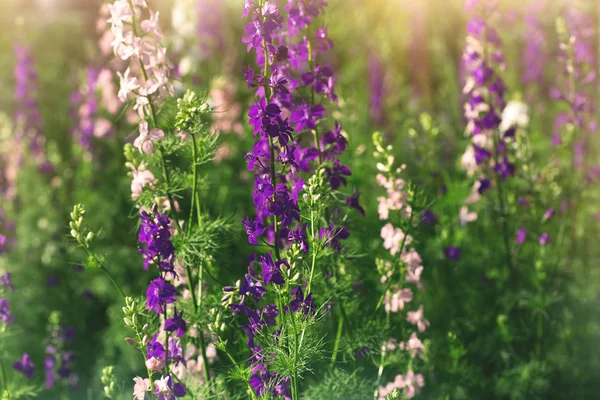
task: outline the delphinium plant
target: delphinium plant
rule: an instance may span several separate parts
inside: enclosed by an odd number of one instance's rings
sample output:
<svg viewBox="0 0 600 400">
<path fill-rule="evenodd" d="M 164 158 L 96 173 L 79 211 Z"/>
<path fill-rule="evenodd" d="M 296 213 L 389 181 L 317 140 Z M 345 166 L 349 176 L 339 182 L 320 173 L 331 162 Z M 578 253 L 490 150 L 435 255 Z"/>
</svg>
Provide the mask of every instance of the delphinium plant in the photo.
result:
<svg viewBox="0 0 600 400">
<path fill-rule="evenodd" d="M 256 214 L 243 220 L 250 244 L 258 247 L 260 251 L 251 255 L 248 274 L 234 286 L 224 287 L 224 301 L 236 316 L 243 316 L 243 327 L 250 350 L 249 369 L 246 374 L 253 398 L 268 397 L 300 398 L 303 379 L 310 370 L 311 360 L 323 356 L 324 338 L 318 327 L 333 313 L 337 314 L 330 366 L 335 364 L 345 320 L 349 319 L 339 295 L 346 273 L 343 239 L 349 238 L 349 231 L 345 226 L 348 210 L 353 208 L 364 214 L 356 193 L 344 196 L 341 188 L 346 186 L 350 170 L 339 161 L 338 157 L 346 147 L 347 141 L 338 124 L 323 133 L 326 110 L 321 101 L 336 101 L 334 90 L 335 79 L 331 68 L 316 64 L 316 55 L 333 47 L 324 29 L 316 27 L 316 20 L 326 7 L 326 1 L 292 1 L 285 6 L 285 14 L 273 1 L 245 2 L 243 16 L 249 19 L 243 40 L 248 50 L 255 53 L 258 72 L 250 66 L 243 71 L 248 88 L 255 88 L 258 100 L 250 109 L 248 116 L 256 142 L 252 150 L 247 153 L 248 169 L 255 173 L 253 198 Z"/>
<path fill-rule="evenodd" d="M 119 73 L 121 84 L 119 96 L 122 101 L 131 100 L 139 118 L 140 135 L 130 144 L 125 145 L 125 155 L 133 176 L 131 188 L 140 219 L 139 250 L 142 255 L 144 270 L 153 271 L 145 297 L 127 296 L 110 272 L 110 255 L 98 254 L 93 244 L 98 232 L 89 230 L 83 223 L 84 209 L 78 205 L 72 212 L 71 234 L 88 254 L 84 267 L 103 270 L 122 297 L 124 304 L 125 323 L 132 331 L 126 341 L 141 352 L 146 371 L 143 377 L 136 377 L 133 391 L 136 398 L 155 397 L 162 399 L 187 396 L 218 395 L 222 381 L 214 382 L 209 369 L 210 336 L 206 336 L 207 312 L 210 303 L 205 289 L 207 268 L 212 264 L 214 253 L 223 245 L 228 223 L 223 218 L 212 219 L 202 211 L 200 187 L 207 182 L 206 176 L 200 174 L 199 167 L 214 158 L 218 137 L 209 132 L 210 108 L 203 97 L 189 92 L 174 105 L 169 77 L 171 65 L 166 58 L 166 50 L 160 44 L 161 33 L 158 23 L 158 13 L 153 12 L 145 2 L 120 0 L 110 6 L 115 55 L 131 63 L 123 74 Z M 196 374 L 185 374 L 185 368 L 195 358 L 199 364 Z M 112 393 L 109 376 L 105 376 L 108 394 Z"/>
<path fill-rule="evenodd" d="M 425 318 L 423 304 L 414 310 L 415 296 L 413 289 L 425 290 L 421 278 L 423 268 L 421 257 L 412 245 L 413 239 L 411 233 L 421 219 L 424 203 L 413 185 L 400 176 L 406 168 L 406 165 L 397 166 L 391 145 L 385 145 L 380 134 L 376 132 L 373 136 L 375 148 L 375 158 L 379 161 L 377 167 L 380 172 L 376 177 L 377 183 L 385 189 L 386 195 L 378 198 L 379 204 L 378 211 L 380 220 L 388 222 L 381 228 L 381 236 L 384 241 L 383 246 L 391 254 L 376 260 L 378 270 L 384 290 L 376 307 L 376 311 L 384 310 L 386 314 L 386 330 L 394 334 L 381 344 L 377 384 L 383 383 L 382 378 L 386 366 L 396 369 L 401 373 L 396 374 L 393 381 L 377 388 L 374 395 L 376 399 L 384 400 L 396 390 L 402 390 L 405 398 L 413 398 L 424 385 L 424 378 L 422 374 L 412 372 L 416 361 L 424 355 L 425 347 L 418 335 L 424 333 L 429 326 L 429 321 Z M 408 303 L 412 306 L 412 310 L 408 312 Z M 395 333 L 392 327 L 400 328 Z M 401 335 L 399 343 L 396 335 Z"/>
</svg>

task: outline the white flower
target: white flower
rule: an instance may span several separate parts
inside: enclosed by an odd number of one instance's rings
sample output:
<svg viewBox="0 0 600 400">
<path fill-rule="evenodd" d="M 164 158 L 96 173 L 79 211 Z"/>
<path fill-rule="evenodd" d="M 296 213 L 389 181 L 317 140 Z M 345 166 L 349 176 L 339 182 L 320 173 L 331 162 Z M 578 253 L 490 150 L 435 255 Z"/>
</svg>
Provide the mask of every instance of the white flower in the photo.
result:
<svg viewBox="0 0 600 400">
<path fill-rule="evenodd" d="M 513 127 L 524 127 L 528 125 L 529 121 L 528 111 L 528 107 L 525 103 L 518 101 L 509 101 L 505 107 L 502 113 L 502 121 L 499 128 L 502 132 L 506 132 L 508 130 Z"/>
</svg>

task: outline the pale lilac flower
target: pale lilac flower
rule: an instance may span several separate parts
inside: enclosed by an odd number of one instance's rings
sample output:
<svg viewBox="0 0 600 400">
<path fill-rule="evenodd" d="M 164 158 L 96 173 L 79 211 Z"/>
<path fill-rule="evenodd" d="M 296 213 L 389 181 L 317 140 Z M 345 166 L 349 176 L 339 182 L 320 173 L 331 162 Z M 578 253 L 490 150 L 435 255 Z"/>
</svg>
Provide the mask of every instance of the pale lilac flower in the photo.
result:
<svg viewBox="0 0 600 400">
<path fill-rule="evenodd" d="M 422 374 L 414 374 L 412 370 L 409 370 L 405 376 L 403 381 L 405 389 L 405 395 L 408 400 L 413 397 L 419 392 L 420 388 L 424 386 L 424 378 Z"/>
<path fill-rule="evenodd" d="M 158 128 L 154 128 L 148 131 L 148 125 L 147 121 L 143 120 L 140 124 L 139 128 L 140 134 L 134 141 L 134 146 L 142 153 L 150 154 L 153 153 L 154 147 L 153 142 L 158 141 L 164 139 L 165 135 L 164 131 Z"/>
<path fill-rule="evenodd" d="M 149 379 L 147 378 L 144 379 L 138 376 L 133 379 L 135 383 L 134 388 L 133 397 L 134 395 L 135 400 L 144 400 L 147 393 L 151 390 L 150 383 Z"/>
<path fill-rule="evenodd" d="M 412 301 L 413 297 L 413 292 L 409 289 L 400 289 L 395 292 L 390 299 L 390 291 L 387 292 L 384 300 L 385 308 L 386 312 L 393 312 L 395 313 L 403 309 L 404 309 L 405 303 Z"/>
<path fill-rule="evenodd" d="M 430 324 L 424 317 L 423 305 L 421 305 L 417 311 L 408 311 L 406 319 L 410 324 L 417 325 L 419 332 L 424 332 Z"/>
<path fill-rule="evenodd" d="M 479 215 L 475 212 L 469 212 L 468 208 L 466 206 L 462 206 L 459 212 L 459 225 L 462 227 L 466 226 L 468 223 L 476 221 Z"/>
<path fill-rule="evenodd" d="M 147 360 L 145 364 L 148 370 L 155 371 L 161 371 L 165 366 L 165 362 L 162 358 L 152 357 L 151 358 Z"/>
<path fill-rule="evenodd" d="M 405 235 L 400 228 L 394 228 L 392 224 L 388 222 L 381 230 L 381 236 L 384 240 L 384 248 L 390 250 L 391 255 L 395 255 L 400 252 L 402 241 L 404 241 L 405 246 L 409 244 L 412 240 L 410 236 L 406 237 L 405 241 Z"/>
<path fill-rule="evenodd" d="M 153 187 L 153 185 L 155 178 L 152 172 L 146 169 L 145 163 L 140 164 L 136 169 L 131 163 L 126 164 L 130 167 L 133 177 L 131 184 L 132 199 L 137 200 L 141 195 L 145 186 Z"/>
<path fill-rule="evenodd" d="M 128 67 L 123 75 L 121 72 L 116 72 L 120 80 L 120 88 L 118 92 L 118 97 L 122 102 L 126 101 L 129 94 L 130 93 L 140 88 L 140 86 L 137 77 L 130 76 L 131 71 Z"/>
<path fill-rule="evenodd" d="M 170 378 L 167 374 L 160 379 L 154 381 L 155 391 L 156 394 L 159 394 L 164 396 L 172 394 L 172 390 L 170 384 L 169 385 Z"/>
<path fill-rule="evenodd" d="M 423 353 L 424 353 L 425 347 L 421 340 L 417 336 L 416 332 L 413 332 L 409 339 L 406 343 L 401 343 L 400 348 L 407 351 L 414 357 L 422 357 Z"/>
</svg>

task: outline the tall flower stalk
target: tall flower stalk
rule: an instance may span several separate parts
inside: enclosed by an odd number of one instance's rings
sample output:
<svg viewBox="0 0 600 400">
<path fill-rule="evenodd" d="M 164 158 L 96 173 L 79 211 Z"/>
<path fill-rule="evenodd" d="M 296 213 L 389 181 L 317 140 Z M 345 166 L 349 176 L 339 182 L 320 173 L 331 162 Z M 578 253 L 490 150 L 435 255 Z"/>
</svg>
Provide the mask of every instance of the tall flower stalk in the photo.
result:
<svg viewBox="0 0 600 400">
<path fill-rule="evenodd" d="M 379 197 L 379 216 L 382 221 L 389 221 L 380 229 L 384 247 L 392 257 L 378 258 L 377 265 L 384 291 L 376 307 L 378 311 L 383 304 L 386 315 L 386 325 L 397 326 L 397 322 L 392 321 L 396 316 L 405 314 L 405 320 L 416 327 L 418 333 L 422 333 L 428 328 L 429 323 L 424 316 L 423 304 L 414 311 L 405 311 L 406 304 L 414 302 L 414 294 L 409 286 L 415 286 L 421 290 L 425 289 L 420 277 L 424 268 L 419 254 L 412 245 L 413 240 L 410 232 L 414 229 L 415 215 L 421 211 L 414 188 L 400 176 L 406 166 L 396 167 L 392 147 L 384 145 L 381 135 L 377 132 L 373 137 L 376 150 L 375 157 L 380 160 L 377 167 L 381 173 L 376 176 L 377 183 L 386 190 L 386 196 Z M 374 395 L 375 400 L 383 400 L 396 389 L 402 389 L 406 398 L 413 398 L 424 385 L 424 377 L 420 374 L 415 374 L 412 369 L 415 359 L 422 357 L 425 347 L 414 330 L 408 338 L 407 329 L 401 329 L 402 333 L 407 336 L 399 343 L 393 339 L 381 344 L 381 353 Z M 398 374 L 393 381 L 384 386 L 380 386 L 387 354 L 399 349 L 406 352 L 410 355 L 405 374 Z M 400 221 L 400 227 L 395 227 L 392 221 Z"/>
<path fill-rule="evenodd" d="M 16 59 L 16 63 L 14 71 L 15 81 L 15 110 L 13 118 L 13 122 L 15 129 L 15 139 L 19 145 L 25 145 L 40 170 L 45 173 L 50 173 L 53 169 L 52 165 L 47 161 L 45 150 L 45 136 L 43 130 L 42 120 L 38 105 L 38 75 L 35 68 L 34 61 L 31 50 L 28 46 L 17 43 L 13 46 Z"/>
<path fill-rule="evenodd" d="M 506 262 L 514 272 L 513 261 L 509 242 L 508 211 L 503 185 L 503 181 L 515 174 L 515 167 L 511 158 L 511 146 L 514 141 L 516 126 L 502 126 L 502 114 L 506 105 L 505 96 L 506 87 L 500 73 L 505 68 L 502 50 L 502 42 L 497 30 L 489 24 L 496 12 L 496 3 L 491 0 L 467 1 L 467 9 L 473 13 L 467 27 L 467 41 L 463 57 L 467 74 L 463 92 L 467 97 L 464 114 L 467 121 L 466 135 L 471 136 L 471 142 L 462 158 L 462 163 L 470 176 L 477 175 L 471 196 L 467 199 L 467 203 L 475 202 L 495 184 L 499 209 L 499 217 L 505 250 Z"/>
</svg>

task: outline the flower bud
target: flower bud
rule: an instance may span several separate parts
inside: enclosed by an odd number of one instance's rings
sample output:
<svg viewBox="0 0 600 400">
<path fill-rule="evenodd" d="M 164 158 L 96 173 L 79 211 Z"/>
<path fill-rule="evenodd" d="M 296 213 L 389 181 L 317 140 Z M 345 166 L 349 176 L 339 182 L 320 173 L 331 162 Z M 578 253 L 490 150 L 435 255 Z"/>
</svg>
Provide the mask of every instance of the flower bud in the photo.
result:
<svg viewBox="0 0 600 400">
<path fill-rule="evenodd" d="M 133 324 L 132 320 L 128 318 L 124 318 L 124 321 L 125 325 L 130 326 L 134 325 Z"/>
<path fill-rule="evenodd" d="M 137 343 L 135 339 L 131 338 L 125 338 L 125 341 L 130 345 L 134 347 L 135 347 Z"/>
</svg>

